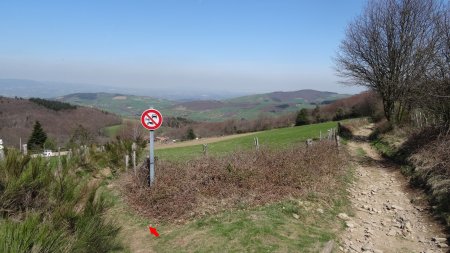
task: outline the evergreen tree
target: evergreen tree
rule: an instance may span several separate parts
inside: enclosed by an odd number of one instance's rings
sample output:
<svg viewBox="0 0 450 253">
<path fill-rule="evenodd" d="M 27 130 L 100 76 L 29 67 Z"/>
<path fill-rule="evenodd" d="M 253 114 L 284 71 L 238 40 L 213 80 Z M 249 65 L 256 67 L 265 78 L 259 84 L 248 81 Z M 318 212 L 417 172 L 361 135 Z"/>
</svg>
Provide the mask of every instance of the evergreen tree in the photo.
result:
<svg viewBox="0 0 450 253">
<path fill-rule="evenodd" d="M 192 140 L 196 138 L 196 136 L 193 129 L 191 128 L 190 127 L 187 131 L 187 136 L 185 137 L 189 140 Z"/>
<path fill-rule="evenodd" d="M 312 115 L 311 115 L 313 119 L 316 122 L 314 123 L 319 123 L 321 122 L 320 115 L 320 109 L 318 105 L 316 103 L 316 106 L 312 112 Z"/>
<path fill-rule="evenodd" d="M 310 123 L 309 120 L 308 116 L 308 112 L 307 109 L 303 108 L 304 109 L 301 109 L 297 115 L 296 121 L 295 125 L 297 126 L 306 125 Z"/>
<path fill-rule="evenodd" d="M 39 121 L 36 121 L 33 128 L 33 131 L 27 143 L 28 147 L 28 149 L 33 150 L 43 149 L 43 146 L 47 139 L 47 135 L 44 131 Z"/>
</svg>

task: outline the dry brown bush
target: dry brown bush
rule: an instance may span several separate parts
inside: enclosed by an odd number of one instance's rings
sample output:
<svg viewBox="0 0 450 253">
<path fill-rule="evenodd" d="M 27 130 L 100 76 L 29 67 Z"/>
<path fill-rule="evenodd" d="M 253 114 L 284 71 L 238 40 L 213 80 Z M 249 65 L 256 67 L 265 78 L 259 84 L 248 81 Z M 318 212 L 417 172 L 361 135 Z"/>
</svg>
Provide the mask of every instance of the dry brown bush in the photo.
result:
<svg viewBox="0 0 450 253">
<path fill-rule="evenodd" d="M 298 197 L 311 192 L 319 193 L 334 188 L 338 177 L 343 173 L 346 166 L 346 154 L 342 151 L 338 152 L 333 143 L 323 142 L 321 144 L 310 147 L 298 146 L 282 150 L 272 150 L 264 149 L 257 151 L 238 152 L 224 157 L 205 157 L 190 161 L 185 164 L 179 164 L 163 161 L 159 161 L 157 165 L 156 181 L 151 188 L 147 187 L 147 170 L 141 170 L 138 178 L 132 173 L 124 175 L 122 183 L 124 193 L 129 204 L 146 217 L 159 220 L 183 220 L 193 217 L 216 212 L 230 208 L 253 206 L 281 200 L 288 197 Z"/>
</svg>

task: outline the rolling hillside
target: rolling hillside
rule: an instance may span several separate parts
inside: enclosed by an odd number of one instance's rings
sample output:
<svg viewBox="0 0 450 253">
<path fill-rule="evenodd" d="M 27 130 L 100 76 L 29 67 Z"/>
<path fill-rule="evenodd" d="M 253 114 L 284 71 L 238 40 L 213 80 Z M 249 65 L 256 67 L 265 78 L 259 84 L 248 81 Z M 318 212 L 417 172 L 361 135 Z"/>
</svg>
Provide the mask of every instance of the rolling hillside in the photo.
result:
<svg viewBox="0 0 450 253">
<path fill-rule="evenodd" d="M 35 121 L 39 121 L 47 135 L 61 145 L 66 143 L 76 128 L 81 125 L 96 137 L 103 135 L 101 129 L 107 126 L 121 124 L 121 119 L 116 115 L 96 109 L 78 106 L 76 108 L 66 109 L 56 111 L 43 106 L 26 99 L 17 99 L 0 97 L 0 137 L 4 142 L 6 146 L 13 146 L 18 148 L 20 138 L 22 138 L 22 143 L 26 143 L 32 131 Z"/>
<path fill-rule="evenodd" d="M 128 95 L 105 93 L 80 93 L 72 94 L 57 98 L 57 100 L 80 105 L 95 107 L 129 117 L 135 117 L 140 115 L 142 111 L 150 107 L 158 108 L 163 114 L 175 117 L 178 116 L 200 121 L 222 121 L 229 118 L 242 119 L 253 119 L 262 114 L 271 116 L 277 114 L 296 111 L 302 108 L 311 108 L 316 104 L 324 103 L 349 96 L 336 93 L 311 90 L 301 90 L 290 92 L 277 92 L 239 97 L 231 99 L 221 100 L 205 100 L 184 102 L 180 102 L 142 96 Z"/>
<path fill-rule="evenodd" d="M 108 93 L 76 93 L 60 97 L 56 100 L 73 104 L 94 107 L 121 115 L 131 117 L 140 116 L 143 110 L 150 107 L 159 108 L 170 108 L 176 104 L 168 100 L 154 98 L 141 96 L 127 95 Z"/>
</svg>

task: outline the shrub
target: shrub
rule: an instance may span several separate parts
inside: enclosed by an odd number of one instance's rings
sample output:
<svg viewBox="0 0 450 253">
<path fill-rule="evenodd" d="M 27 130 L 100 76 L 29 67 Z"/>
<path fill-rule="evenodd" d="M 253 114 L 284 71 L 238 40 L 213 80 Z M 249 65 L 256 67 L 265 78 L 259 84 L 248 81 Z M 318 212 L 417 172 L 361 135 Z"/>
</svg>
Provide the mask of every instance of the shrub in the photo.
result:
<svg viewBox="0 0 450 253">
<path fill-rule="evenodd" d="M 332 143 L 324 142 L 309 148 L 299 146 L 283 150 L 275 150 L 263 149 L 256 151 L 237 152 L 225 157 L 205 157 L 200 159 L 189 161 L 185 164 L 177 164 L 158 160 L 155 184 L 150 189 L 147 185 L 148 170 L 140 170 L 140 175 L 136 179 L 133 173 L 126 174 L 123 179 L 123 189 L 129 203 L 141 213 L 149 218 L 165 220 L 184 219 L 209 213 L 214 213 L 226 208 L 232 207 L 259 205 L 283 199 L 291 196 L 296 197 L 311 192 L 320 192 L 332 188 L 337 176 L 342 174 L 346 166 L 345 155 L 341 151 L 340 155 Z"/>
<path fill-rule="evenodd" d="M 61 165 L 57 166 L 49 160 L 42 158 L 33 158 L 21 155 L 17 150 L 8 150 L 5 161 L 0 161 L 0 252 L 10 253 L 33 252 L 109 252 L 120 247 L 115 238 L 118 232 L 119 228 L 113 224 L 105 221 L 103 215 L 108 206 L 101 194 L 96 193 L 100 184 L 99 179 L 92 179 L 89 174 L 83 177 L 75 172 L 78 167 L 77 158 L 69 160 L 65 158 L 61 159 Z"/>
<path fill-rule="evenodd" d="M 0 251 L 4 253 L 36 252 L 68 252 L 70 243 L 66 238 L 67 234 L 64 230 L 56 230 L 47 222 L 43 222 L 39 214 L 29 214 L 23 221 L 19 222 L 11 220 L 0 221 Z"/>
</svg>

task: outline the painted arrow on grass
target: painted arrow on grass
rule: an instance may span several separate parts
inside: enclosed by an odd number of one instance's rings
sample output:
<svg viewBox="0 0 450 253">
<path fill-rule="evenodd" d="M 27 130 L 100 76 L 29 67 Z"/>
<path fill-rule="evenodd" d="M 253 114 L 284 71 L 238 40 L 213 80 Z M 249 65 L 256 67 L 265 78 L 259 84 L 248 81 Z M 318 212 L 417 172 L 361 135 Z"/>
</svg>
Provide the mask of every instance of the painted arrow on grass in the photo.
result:
<svg viewBox="0 0 450 253">
<path fill-rule="evenodd" d="M 149 226 L 149 230 L 151 234 L 152 234 L 156 237 L 159 237 L 159 233 L 157 232 L 156 228 L 150 227 L 152 226 Z"/>
</svg>

